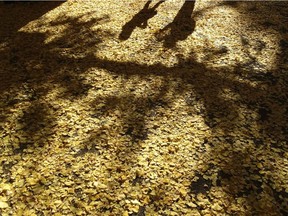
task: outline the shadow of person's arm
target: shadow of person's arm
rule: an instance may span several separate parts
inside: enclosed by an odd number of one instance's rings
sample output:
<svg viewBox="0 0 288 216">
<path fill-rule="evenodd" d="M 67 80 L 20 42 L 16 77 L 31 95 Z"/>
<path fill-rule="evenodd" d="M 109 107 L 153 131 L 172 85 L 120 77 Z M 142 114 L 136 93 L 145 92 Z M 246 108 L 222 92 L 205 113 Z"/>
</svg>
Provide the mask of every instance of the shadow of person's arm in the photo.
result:
<svg viewBox="0 0 288 216">
<path fill-rule="evenodd" d="M 151 1 L 147 1 L 142 10 L 140 10 L 137 14 L 133 16 L 133 18 L 122 27 L 122 30 L 119 36 L 119 39 L 122 40 L 126 40 L 129 38 L 136 27 L 145 28 L 148 26 L 148 20 L 155 16 L 157 13 L 157 11 L 156 10 L 159 5 L 165 1 L 161 1 L 156 4 L 152 8 L 148 8 L 151 3 Z"/>
</svg>

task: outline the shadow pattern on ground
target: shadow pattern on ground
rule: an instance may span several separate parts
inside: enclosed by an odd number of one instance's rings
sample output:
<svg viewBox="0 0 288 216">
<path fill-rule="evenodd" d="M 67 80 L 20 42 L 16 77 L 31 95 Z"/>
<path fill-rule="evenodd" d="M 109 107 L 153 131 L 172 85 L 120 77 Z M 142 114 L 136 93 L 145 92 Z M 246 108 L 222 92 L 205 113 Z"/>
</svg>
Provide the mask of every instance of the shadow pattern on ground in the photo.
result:
<svg viewBox="0 0 288 216">
<path fill-rule="evenodd" d="M 81 47 L 76 44 L 98 47 L 104 37 L 113 37 L 111 32 L 92 32 L 96 36 L 96 40 L 89 39 L 88 29 L 99 22 L 110 20 L 106 18 L 93 19 L 89 22 L 82 23 L 79 18 L 55 21 L 54 25 L 66 22 L 71 25 L 60 39 L 49 44 L 45 44 L 45 35 L 37 33 L 25 33 L 15 31 L 29 21 L 15 24 L 13 36 L 5 36 L 5 42 L 10 45 L 0 51 L 0 55 L 4 56 L 5 70 L 1 70 L 0 78 L 1 82 L 0 93 L 8 96 L 1 114 L 1 122 L 6 120 L 10 109 L 27 100 L 31 102 L 20 119 L 26 137 L 31 137 L 32 144 L 21 144 L 20 148 L 14 149 L 13 154 L 23 153 L 24 148 L 33 148 L 35 142 L 45 143 L 47 137 L 54 133 L 53 126 L 56 120 L 49 110 L 55 108 L 37 102 L 38 98 L 43 98 L 56 86 L 60 86 L 65 89 L 61 97 L 73 99 L 85 96 L 93 84 L 86 84 L 80 74 L 93 67 L 103 69 L 117 76 L 121 76 L 124 81 L 136 76 L 141 79 L 157 76 L 164 82 L 160 90 L 154 92 L 152 96 L 141 98 L 134 97 L 133 93 L 123 96 L 114 95 L 103 98 L 95 98 L 94 102 L 88 105 L 92 108 L 101 101 L 106 105 L 100 110 L 95 110 L 100 116 L 116 108 L 120 108 L 124 126 L 129 125 L 123 129 L 123 136 L 127 136 L 131 141 L 121 159 L 127 162 L 137 156 L 138 148 L 137 144 L 149 137 L 149 131 L 146 127 L 146 119 L 157 113 L 157 109 L 169 107 L 170 101 L 165 101 L 166 96 L 169 91 L 173 91 L 176 97 L 187 93 L 186 102 L 191 108 L 191 116 L 195 111 L 194 107 L 201 101 L 203 108 L 198 114 L 202 115 L 210 129 L 215 132 L 215 137 L 207 138 L 204 144 L 210 145 L 212 149 L 207 155 L 207 163 L 211 162 L 209 170 L 199 170 L 200 179 L 191 183 L 191 196 L 197 199 L 196 195 L 200 193 L 209 198 L 209 191 L 212 187 L 224 187 L 226 191 L 232 198 L 243 197 L 251 204 L 246 209 L 253 214 L 263 213 L 263 206 L 268 206 L 269 211 L 285 215 L 287 211 L 284 201 L 288 199 L 284 184 L 280 191 L 274 189 L 274 180 L 260 170 L 270 168 L 259 168 L 258 163 L 257 153 L 273 163 L 270 152 L 281 154 L 287 151 L 288 100 L 287 95 L 288 89 L 287 68 L 283 65 L 287 64 L 287 41 L 284 37 L 287 33 L 287 28 L 280 29 L 279 33 L 284 38 L 280 42 L 281 51 L 275 71 L 254 71 L 252 66 L 258 62 L 252 61 L 244 65 L 239 65 L 233 72 L 244 79 L 265 85 L 266 89 L 254 87 L 244 82 L 237 81 L 228 69 L 224 68 L 219 69 L 209 68 L 204 64 L 194 60 L 192 52 L 190 60 L 179 59 L 180 63 L 172 67 L 168 67 L 162 64 L 148 65 L 131 62 L 120 62 L 98 58 L 89 52 L 83 57 L 71 57 L 60 54 L 57 48 L 72 48 L 73 52 L 81 51 Z M 255 119 L 251 119 L 258 126 L 257 136 L 250 130 L 249 125 L 241 124 L 241 113 L 238 108 L 251 110 L 257 114 Z M 254 143 L 248 145 L 245 151 L 237 151 L 237 143 L 232 134 L 236 133 L 242 134 L 242 138 L 253 139 Z M 220 96 L 225 88 L 240 96 L 236 101 L 231 101 Z M 216 172 L 219 180 L 215 186 L 208 180 L 200 177 L 204 174 L 212 174 Z M 213 160 L 220 160 L 227 150 L 234 149 L 234 154 L 225 156 L 227 159 L 217 167 L 213 166 Z M 17 98 L 17 92 L 9 92 L 12 87 L 26 92 L 27 98 Z M 135 110 L 126 110 L 124 104 L 135 103 Z M 74 38 L 75 31 L 88 36 L 82 38 Z M 262 23 L 277 28 L 274 24 L 281 20 Z M 223 131 L 223 141 L 219 141 L 217 132 Z M 271 13 L 271 3 L 267 3 L 267 13 Z M 91 136 L 89 140 L 97 140 L 100 135 L 96 133 L 95 137 Z M 222 146 L 214 145 L 214 139 L 218 139 L 218 143 L 222 142 Z M 129 33 L 125 33 L 125 39 L 132 31 L 129 25 Z M 32 19 L 40 16 L 38 11 Z M 242 162 L 249 165 L 242 167 Z M 253 71 L 247 74 L 246 69 Z M 196 95 L 187 94 L 193 91 Z M 52 129 L 46 132 L 45 127 Z M 276 3 L 280 5 L 288 5 L 284 3 Z M 199 211 L 204 210 L 198 205 Z M 257 7 L 257 3 L 244 3 L 253 4 Z M 239 122 L 242 127 L 238 128 Z"/>
</svg>

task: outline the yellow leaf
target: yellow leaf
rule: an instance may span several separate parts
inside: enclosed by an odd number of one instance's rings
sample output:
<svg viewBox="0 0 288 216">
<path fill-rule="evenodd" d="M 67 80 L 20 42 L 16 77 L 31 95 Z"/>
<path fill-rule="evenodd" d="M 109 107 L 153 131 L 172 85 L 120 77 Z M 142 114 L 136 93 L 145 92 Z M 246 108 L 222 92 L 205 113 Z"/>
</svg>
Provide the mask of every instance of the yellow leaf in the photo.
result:
<svg viewBox="0 0 288 216">
<path fill-rule="evenodd" d="M 36 213 L 35 215 L 34 210 L 30 209 L 32 210 L 28 209 L 25 209 L 24 213 L 23 211 L 23 216 L 36 216 Z"/>
<path fill-rule="evenodd" d="M 6 202 L 2 201 L 0 201 L 0 209 L 4 208 L 8 208 L 9 206 Z"/>
<path fill-rule="evenodd" d="M 29 185 L 33 185 L 37 184 L 38 180 L 39 179 L 33 178 L 27 178 L 26 181 Z"/>
<path fill-rule="evenodd" d="M 137 205 L 131 205 L 129 208 L 130 211 L 137 212 L 139 211 L 139 206 Z"/>
<path fill-rule="evenodd" d="M 125 212 L 123 212 L 122 216 L 129 216 L 129 214 L 126 210 Z"/>
<path fill-rule="evenodd" d="M 71 186 L 75 183 L 72 181 L 66 181 L 64 184 L 67 186 Z"/>
<path fill-rule="evenodd" d="M 217 203 L 216 203 L 212 205 L 212 209 L 216 210 L 217 211 L 221 211 L 222 209 L 222 207 Z"/>
<path fill-rule="evenodd" d="M 198 206 L 192 202 L 188 202 L 187 205 L 192 208 L 196 208 Z"/>
<path fill-rule="evenodd" d="M 187 194 L 187 190 L 186 189 L 182 187 L 182 188 L 179 189 L 179 191 L 182 196 L 186 196 Z"/>
<path fill-rule="evenodd" d="M 1 185 L 0 183 L 0 190 L 3 191 L 10 191 L 11 189 L 11 185 L 2 183 Z"/>
</svg>

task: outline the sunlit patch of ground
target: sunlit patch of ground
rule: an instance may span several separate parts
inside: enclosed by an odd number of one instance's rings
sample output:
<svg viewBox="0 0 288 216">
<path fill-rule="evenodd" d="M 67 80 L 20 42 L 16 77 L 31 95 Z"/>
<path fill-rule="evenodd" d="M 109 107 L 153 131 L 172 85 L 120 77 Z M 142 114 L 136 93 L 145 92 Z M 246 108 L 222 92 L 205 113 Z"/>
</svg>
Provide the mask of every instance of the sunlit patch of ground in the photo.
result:
<svg viewBox="0 0 288 216">
<path fill-rule="evenodd" d="M 61 2 L 0 3 L 0 43 L 0 152 L 0 215 L 7 215 L 230 215 L 287 215 L 288 166 L 287 141 L 288 109 L 287 50 L 288 44 L 287 25 L 288 19 L 287 2 L 248 2 L 198 1 L 194 2 L 174 1 L 133 1 L 68 0 Z"/>
</svg>

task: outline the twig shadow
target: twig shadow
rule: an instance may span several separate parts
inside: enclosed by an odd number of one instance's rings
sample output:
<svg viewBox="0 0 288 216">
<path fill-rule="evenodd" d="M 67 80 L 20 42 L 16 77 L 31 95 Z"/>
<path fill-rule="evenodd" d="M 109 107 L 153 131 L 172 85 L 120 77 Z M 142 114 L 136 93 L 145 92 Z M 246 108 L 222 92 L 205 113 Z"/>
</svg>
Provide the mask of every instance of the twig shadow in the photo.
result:
<svg viewBox="0 0 288 216">
<path fill-rule="evenodd" d="M 11 37 L 11 35 L 15 34 L 20 28 L 24 26 L 31 21 L 37 19 L 46 13 L 52 10 L 61 5 L 65 1 L 52 1 L 38 2 L 18 1 L 20 2 L 12 1 L 4 1 L 2 4 L 0 1 L 0 17 L 1 21 L 0 30 L 0 42 L 6 39 Z M 19 19 L 16 18 L 19 17 Z"/>
</svg>

